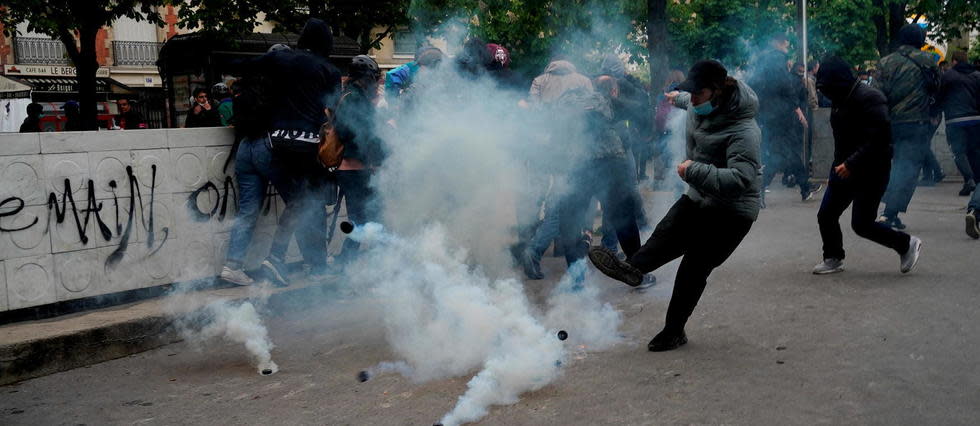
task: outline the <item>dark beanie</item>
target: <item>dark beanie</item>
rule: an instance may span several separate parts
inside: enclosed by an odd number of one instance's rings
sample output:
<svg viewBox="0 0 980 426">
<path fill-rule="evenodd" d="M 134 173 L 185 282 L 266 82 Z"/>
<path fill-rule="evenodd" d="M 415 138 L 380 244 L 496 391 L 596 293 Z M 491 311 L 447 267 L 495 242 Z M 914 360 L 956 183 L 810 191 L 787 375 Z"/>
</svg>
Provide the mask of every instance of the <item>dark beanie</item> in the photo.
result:
<svg viewBox="0 0 980 426">
<path fill-rule="evenodd" d="M 907 24 L 899 30 L 898 41 L 903 45 L 908 45 L 918 49 L 922 47 L 925 43 L 926 35 L 925 30 L 917 24 Z"/>
</svg>

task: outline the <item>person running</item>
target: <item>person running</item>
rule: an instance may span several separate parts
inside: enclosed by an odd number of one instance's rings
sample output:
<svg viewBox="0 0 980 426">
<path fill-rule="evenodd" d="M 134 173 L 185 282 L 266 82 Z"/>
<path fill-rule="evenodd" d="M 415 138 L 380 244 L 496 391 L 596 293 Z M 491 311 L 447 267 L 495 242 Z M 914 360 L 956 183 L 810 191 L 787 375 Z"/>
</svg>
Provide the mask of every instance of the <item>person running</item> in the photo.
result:
<svg viewBox="0 0 980 426">
<path fill-rule="evenodd" d="M 943 74 L 937 103 L 944 111 L 946 122 L 946 134 L 958 165 L 961 159 L 968 160 L 968 165 L 964 168 L 968 171 L 980 170 L 980 70 L 969 64 L 966 51 L 958 50 L 951 54 L 952 69 Z M 967 187 L 965 182 L 963 190 L 970 189 L 966 194 L 973 193 L 966 217 L 966 232 L 972 239 L 980 239 L 980 191 L 975 190 L 975 186 Z"/>
<path fill-rule="evenodd" d="M 933 131 L 931 116 L 932 98 L 938 89 L 938 69 L 931 54 L 919 50 L 925 43 L 926 32 L 917 24 L 909 24 L 902 27 L 899 32 L 900 46 L 897 51 L 880 60 L 881 77 L 872 83 L 887 96 L 895 154 L 887 191 L 884 197 L 885 207 L 882 215 L 878 220 L 896 229 L 906 228 L 897 215 L 907 211 L 917 185 L 919 173 L 926 163 Z"/>
<path fill-rule="evenodd" d="M 770 39 L 769 48 L 761 54 L 755 62 L 753 76 L 749 83 L 756 93 L 759 100 L 758 122 L 762 132 L 762 156 L 764 164 L 763 188 L 768 187 L 777 173 L 793 176 L 793 180 L 799 187 L 802 202 L 812 199 L 814 193 L 820 190 L 820 185 L 810 185 L 808 172 L 804 164 L 802 138 L 798 138 L 794 129 L 808 127 L 804 111 L 805 102 L 801 102 L 801 91 L 787 67 L 787 54 L 790 44 L 785 34 L 776 32 Z M 764 193 L 761 200 L 764 208 Z"/>
<path fill-rule="evenodd" d="M 634 287 L 642 284 L 644 275 L 682 256 L 666 316 L 665 327 L 648 343 L 648 350 L 657 352 L 675 349 L 688 342 L 684 329 L 705 288 L 708 276 L 732 254 L 747 234 L 758 216 L 760 205 L 761 179 L 759 154 L 761 134 L 755 119 L 759 104 L 755 94 L 745 83 L 728 76 L 726 69 L 718 61 L 702 60 L 689 70 L 688 79 L 678 86 L 678 90 L 667 95 L 676 107 L 691 110 L 687 124 L 687 159 L 677 166 L 677 173 L 691 188 L 676 202 L 657 226 L 653 234 L 639 250 L 625 261 L 619 260 L 612 251 L 600 246 L 592 247 L 588 255 L 595 267 L 606 275 Z"/>
<path fill-rule="evenodd" d="M 839 218 L 852 203 L 852 227 L 857 235 L 895 250 L 901 257 L 901 272 L 906 273 L 912 270 L 919 258 L 922 243 L 920 239 L 876 222 L 875 218 L 880 200 L 887 188 L 892 154 L 891 129 L 886 98 L 881 92 L 855 78 L 848 63 L 836 57 L 830 57 L 823 61 L 817 74 L 817 87 L 835 105 L 830 116 L 835 144 L 835 151 L 827 189 L 818 213 L 818 222 L 823 245 L 823 262 L 815 266 L 812 272 L 819 275 L 844 271 L 843 261 L 845 256 Z"/>
</svg>

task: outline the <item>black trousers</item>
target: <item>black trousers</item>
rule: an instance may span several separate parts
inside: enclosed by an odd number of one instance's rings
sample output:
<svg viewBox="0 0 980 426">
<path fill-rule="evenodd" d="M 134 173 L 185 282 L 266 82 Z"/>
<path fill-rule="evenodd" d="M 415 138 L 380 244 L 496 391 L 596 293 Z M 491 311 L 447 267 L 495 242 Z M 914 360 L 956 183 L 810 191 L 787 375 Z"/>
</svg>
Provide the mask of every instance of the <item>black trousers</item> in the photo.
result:
<svg viewBox="0 0 980 426">
<path fill-rule="evenodd" d="M 809 173 L 803 158 L 802 127 L 792 122 L 782 122 L 774 120 L 761 127 L 762 135 L 763 161 L 765 166 L 763 170 L 763 188 L 768 187 L 777 173 L 782 173 L 786 176 L 793 175 L 802 193 L 810 192 Z"/>
<path fill-rule="evenodd" d="M 665 330 L 681 332 L 705 289 L 708 276 L 730 256 L 748 233 L 753 223 L 750 219 L 733 216 L 731 212 L 702 207 L 684 194 L 671 208 L 657 226 L 653 234 L 646 242 L 627 262 L 646 273 L 654 270 L 673 260 L 683 256 L 676 277 L 666 316 Z"/>
<path fill-rule="evenodd" d="M 839 219 L 849 205 L 853 204 L 851 225 L 854 231 L 860 236 L 892 249 L 901 255 L 908 250 L 910 238 L 908 234 L 894 230 L 889 226 L 876 222 L 877 210 L 888 183 L 885 177 L 889 175 L 887 169 L 883 169 L 880 177 L 842 179 L 832 172 L 818 214 L 818 222 L 823 244 L 823 258 L 844 259 L 845 255 Z"/>
</svg>

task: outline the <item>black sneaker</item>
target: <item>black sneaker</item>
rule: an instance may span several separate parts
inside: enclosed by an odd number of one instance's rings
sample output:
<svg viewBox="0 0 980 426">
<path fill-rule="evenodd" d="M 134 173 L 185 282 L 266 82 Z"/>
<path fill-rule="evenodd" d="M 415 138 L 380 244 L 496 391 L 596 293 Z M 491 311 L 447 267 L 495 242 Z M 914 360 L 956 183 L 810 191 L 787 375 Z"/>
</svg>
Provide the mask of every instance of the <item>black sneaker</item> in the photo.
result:
<svg viewBox="0 0 980 426">
<path fill-rule="evenodd" d="M 665 330 L 657 334 L 648 344 L 648 350 L 652 352 L 660 352 L 674 350 L 687 343 L 686 335 L 682 330 L 679 334 L 675 332 L 669 332 Z"/>
<path fill-rule="evenodd" d="M 539 280 L 544 278 L 544 274 L 541 272 L 540 265 L 540 261 L 526 248 L 522 253 L 520 261 L 523 270 L 527 278 L 531 280 Z"/>
<path fill-rule="evenodd" d="M 628 263 L 617 258 L 615 253 L 605 247 L 595 246 L 588 251 L 588 256 L 593 265 L 604 274 L 612 278 L 625 283 L 633 287 L 637 287 L 643 283 L 644 275 L 642 272 Z"/>
<path fill-rule="evenodd" d="M 884 224 L 894 229 L 898 230 L 902 230 L 906 228 L 904 224 L 897 216 L 891 217 L 893 216 L 881 215 L 876 221 L 876 222 Z"/>
<path fill-rule="evenodd" d="M 960 196 L 970 196 L 975 189 L 975 185 L 971 182 L 966 182 L 961 189 L 958 194 Z"/>
<path fill-rule="evenodd" d="M 814 194 L 815 194 L 823 189 L 823 184 L 811 184 L 807 191 L 801 193 L 801 200 L 805 202 L 809 201 L 814 199 Z"/>
<path fill-rule="evenodd" d="M 966 233 L 973 239 L 980 239 L 980 227 L 978 217 L 978 212 L 971 209 L 968 212 L 965 218 L 966 226 Z"/>
</svg>

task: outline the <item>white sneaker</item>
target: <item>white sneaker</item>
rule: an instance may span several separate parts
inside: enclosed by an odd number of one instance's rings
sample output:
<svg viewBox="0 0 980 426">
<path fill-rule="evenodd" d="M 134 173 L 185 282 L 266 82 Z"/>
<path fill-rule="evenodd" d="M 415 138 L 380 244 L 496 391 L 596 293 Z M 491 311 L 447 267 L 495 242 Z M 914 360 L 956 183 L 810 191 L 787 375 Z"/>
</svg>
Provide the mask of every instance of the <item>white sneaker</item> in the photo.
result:
<svg viewBox="0 0 980 426">
<path fill-rule="evenodd" d="M 842 259 L 829 258 L 824 260 L 819 264 L 818 264 L 813 268 L 812 273 L 818 275 L 830 274 L 837 273 L 844 271 L 843 263 Z"/>
<path fill-rule="evenodd" d="M 909 248 L 906 253 L 901 256 L 901 272 L 906 273 L 910 272 L 915 267 L 920 255 L 922 245 L 922 241 L 918 237 L 910 236 Z"/>
<path fill-rule="evenodd" d="M 224 266 L 220 275 L 220 279 L 237 285 L 244 286 L 252 285 L 256 282 L 242 270 L 231 269 L 227 266 Z"/>
</svg>

